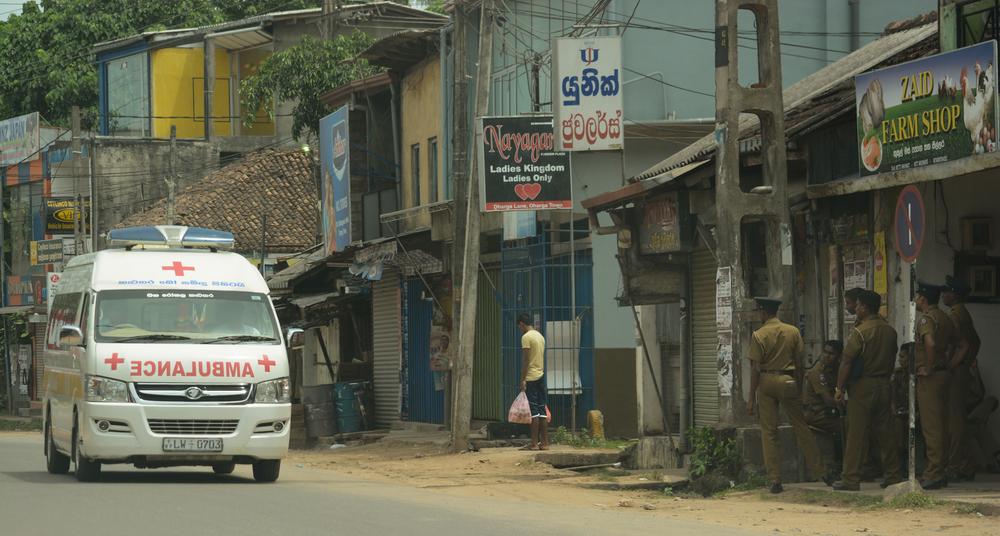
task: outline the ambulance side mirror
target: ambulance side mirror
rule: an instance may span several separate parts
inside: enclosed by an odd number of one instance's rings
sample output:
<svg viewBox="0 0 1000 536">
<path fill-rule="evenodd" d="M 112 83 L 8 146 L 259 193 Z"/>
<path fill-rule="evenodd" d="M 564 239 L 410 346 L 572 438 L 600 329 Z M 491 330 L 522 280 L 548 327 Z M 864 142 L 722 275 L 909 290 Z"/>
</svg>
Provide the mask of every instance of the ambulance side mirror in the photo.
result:
<svg viewBox="0 0 1000 536">
<path fill-rule="evenodd" d="M 288 348 L 301 348 L 304 344 L 304 329 L 292 327 L 287 329 L 285 338 Z"/>
<path fill-rule="evenodd" d="M 79 346 L 83 346 L 83 335 L 79 326 L 66 324 L 60 329 L 59 336 L 59 346 L 64 347 Z"/>
</svg>

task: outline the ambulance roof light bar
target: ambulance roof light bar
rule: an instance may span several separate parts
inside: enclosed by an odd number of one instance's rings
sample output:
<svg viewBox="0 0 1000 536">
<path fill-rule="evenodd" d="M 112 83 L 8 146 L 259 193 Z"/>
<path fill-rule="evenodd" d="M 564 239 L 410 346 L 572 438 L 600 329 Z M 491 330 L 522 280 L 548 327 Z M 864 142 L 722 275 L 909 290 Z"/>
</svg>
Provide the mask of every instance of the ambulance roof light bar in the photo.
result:
<svg viewBox="0 0 1000 536">
<path fill-rule="evenodd" d="M 235 242 L 233 233 L 206 228 L 166 225 L 131 227 L 111 230 L 107 234 L 107 239 L 109 246 L 130 249 L 137 246 L 170 247 L 194 248 L 195 247 L 208 248 L 212 250 L 223 249 L 232 249 Z"/>
</svg>

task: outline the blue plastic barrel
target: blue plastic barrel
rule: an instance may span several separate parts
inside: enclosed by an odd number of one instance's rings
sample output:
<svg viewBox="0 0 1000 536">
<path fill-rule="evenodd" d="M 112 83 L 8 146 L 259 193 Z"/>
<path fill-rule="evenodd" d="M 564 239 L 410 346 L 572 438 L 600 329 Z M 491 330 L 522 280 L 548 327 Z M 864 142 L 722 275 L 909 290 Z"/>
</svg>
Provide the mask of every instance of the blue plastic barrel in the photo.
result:
<svg viewBox="0 0 1000 536">
<path fill-rule="evenodd" d="M 371 390 L 369 382 L 342 382 L 334 384 L 334 402 L 336 409 L 336 415 L 337 427 L 340 433 L 349 433 L 370 429 L 373 415 L 371 414 L 372 404 L 370 400 Z"/>
</svg>

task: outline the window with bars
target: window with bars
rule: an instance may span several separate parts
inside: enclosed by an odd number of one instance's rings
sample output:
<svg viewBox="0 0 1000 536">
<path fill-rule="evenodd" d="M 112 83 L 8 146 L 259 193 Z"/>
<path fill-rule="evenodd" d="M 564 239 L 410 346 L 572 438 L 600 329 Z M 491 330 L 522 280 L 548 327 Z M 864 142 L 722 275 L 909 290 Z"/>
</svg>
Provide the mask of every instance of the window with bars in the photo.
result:
<svg viewBox="0 0 1000 536">
<path fill-rule="evenodd" d="M 958 45 L 962 47 L 971 45 L 990 40 L 997 40 L 1000 35 L 1000 0 L 967 0 L 957 3 Z"/>
<path fill-rule="evenodd" d="M 428 165 L 429 197 L 428 202 L 433 203 L 439 201 L 438 150 L 438 142 L 436 137 L 433 137 L 428 140 L 428 153 L 427 151 Z"/>
<path fill-rule="evenodd" d="M 412 207 L 416 207 L 421 205 L 420 165 L 420 144 L 415 144 L 411 146 L 411 176 L 412 184 L 411 188 L 412 196 Z"/>
</svg>

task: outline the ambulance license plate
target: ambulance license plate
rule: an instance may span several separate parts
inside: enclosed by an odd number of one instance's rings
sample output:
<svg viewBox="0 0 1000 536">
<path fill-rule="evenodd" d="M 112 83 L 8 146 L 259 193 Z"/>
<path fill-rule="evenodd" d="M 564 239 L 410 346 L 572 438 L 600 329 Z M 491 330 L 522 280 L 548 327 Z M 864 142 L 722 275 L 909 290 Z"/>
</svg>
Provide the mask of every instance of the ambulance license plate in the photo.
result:
<svg viewBox="0 0 1000 536">
<path fill-rule="evenodd" d="M 223 449 L 223 439 L 180 438 L 163 438 L 162 450 L 166 452 L 221 452 Z"/>
</svg>

